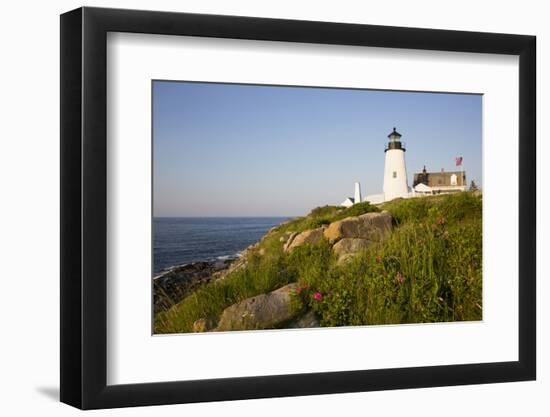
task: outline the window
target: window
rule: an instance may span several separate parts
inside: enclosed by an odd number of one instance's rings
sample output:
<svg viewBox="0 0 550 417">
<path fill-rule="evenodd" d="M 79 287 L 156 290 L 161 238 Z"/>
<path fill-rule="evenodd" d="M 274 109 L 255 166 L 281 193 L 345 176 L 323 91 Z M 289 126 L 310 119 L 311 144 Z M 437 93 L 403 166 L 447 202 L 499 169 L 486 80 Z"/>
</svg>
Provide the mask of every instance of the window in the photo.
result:
<svg viewBox="0 0 550 417">
<path fill-rule="evenodd" d="M 395 171 L 393 171 L 393 178 L 397 178 L 397 172 Z"/>
<path fill-rule="evenodd" d="M 457 176 L 454 174 L 452 174 L 450 179 L 451 185 L 452 185 L 456 186 L 457 184 Z"/>
</svg>

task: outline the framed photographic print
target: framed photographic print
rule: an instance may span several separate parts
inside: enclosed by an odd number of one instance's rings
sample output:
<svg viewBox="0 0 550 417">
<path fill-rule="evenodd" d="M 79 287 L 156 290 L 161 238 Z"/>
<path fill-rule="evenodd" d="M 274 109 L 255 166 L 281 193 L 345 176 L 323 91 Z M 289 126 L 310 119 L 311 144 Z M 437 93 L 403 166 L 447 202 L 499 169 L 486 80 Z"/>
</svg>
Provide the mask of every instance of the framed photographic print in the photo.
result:
<svg viewBox="0 0 550 417">
<path fill-rule="evenodd" d="M 228 16 L 90 8 L 82 8 L 61 15 L 61 401 L 85 409 L 533 380 L 536 374 L 535 259 L 536 232 L 535 142 L 535 37 L 529 36 Z"/>
</svg>

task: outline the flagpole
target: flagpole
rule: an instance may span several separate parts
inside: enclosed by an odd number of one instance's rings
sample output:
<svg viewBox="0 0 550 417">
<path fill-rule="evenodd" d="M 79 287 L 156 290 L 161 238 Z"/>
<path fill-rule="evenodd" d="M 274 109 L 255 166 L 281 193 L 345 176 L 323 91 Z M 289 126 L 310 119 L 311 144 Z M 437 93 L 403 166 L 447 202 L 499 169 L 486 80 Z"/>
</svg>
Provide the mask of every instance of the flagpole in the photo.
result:
<svg viewBox="0 0 550 417">
<path fill-rule="evenodd" d="M 455 157 L 455 165 L 458 166 L 458 164 L 461 168 L 461 172 L 460 170 L 461 176 L 461 183 L 462 187 L 465 187 L 464 174 L 463 161 L 463 157 L 461 156 L 457 156 L 459 157 Z M 465 191 L 465 190 L 466 189 L 462 190 Z"/>
<path fill-rule="evenodd" d="M 462 182 L 462 186 L 465 187 L 464 181 L 464 169 L 463 162 L 463 158 L 461 155 L 461 174 Z M 464 187 L 464 190 L 463 191 L 467 190 Z"/>
</svg>

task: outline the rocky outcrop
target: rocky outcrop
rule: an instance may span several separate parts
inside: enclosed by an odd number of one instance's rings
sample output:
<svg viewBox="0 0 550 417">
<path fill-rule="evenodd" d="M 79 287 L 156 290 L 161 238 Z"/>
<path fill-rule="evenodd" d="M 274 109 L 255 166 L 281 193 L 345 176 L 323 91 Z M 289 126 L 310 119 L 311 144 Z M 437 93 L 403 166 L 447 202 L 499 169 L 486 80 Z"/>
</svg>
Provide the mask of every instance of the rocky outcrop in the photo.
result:
<svg viewBox="0 0 550 417">
<path fill-rule="evenodd" d="M 290 284 L 271 292 L 246 299 L 225 309 L 220 317 L 216 331 L 243 330 L 276 328 L 281 326 L 294 319 L 296 315 L 291 306 L 291 291 L 297 289 L 297 284 Z"/>
<path fill-rule="evenodd" d="M 280 242 L 286 242 L 294 238 L 297 234 L 296 232 L 288 231 L 284 234 L 286 235 L 281 236 L 279 239 Z"/>
<path fill-rule="evenodd" d="M 226 261 L 212 262 L 197 262 L 185 265 L 174 267 L 169 270 L 164 272 L 153 279 L 154 309 L 155 313 L 166 310 L 179 302 L 186 296 L 201 285 L 210 281 L 216 273 L 226 270 L 233 262 L 231 259 Z"/>
<path fill-rule="evenodd" d="M 371 241 L 377 240 L 391 230 L 391 226 L 392 218 L 390 212 L 384 211 L 380 213 L 369 213 L 355 217 L 351 217 L 331 223 L 324 231 L 324 237 L 331 243 L 335 243 L 344 238 L 352 238 L 365 239 Z"/>
<path fill-rule="evenodd" d="M 205 318 L 200 318 L 193 323 L 193 332 L 206 332 L 211 330 L 215 327 L 212 320 Z"/>
<path fill-rule="evenodd" d="M 287 252 L 289 249 L 289 247 L 294 239 L 299 233 L 297 232 L 292 232 L 288 237 L 283 247 L 284 252 Z"/>
<path fill-rule="evenodd" d="M 320 321 L 319 317 L 315 313 L 315 312 L 311 310 L 300 316 L 291 322 L 285 327 L 290 328 L 311 328 L 320 327 Z"/>
<path fill-rule="evenodd" d="M 224 280 L 228 276 L 234 272 L 243 269 L 247 266 L 247 258 L 252 250 L 250 247 L 241 253 L 240 257 L 234 260 L 227 265 L 227 267 L 218 271 L 213 274 L 212 278 L 218 281 Z"/>
<path fill-rule="evenodd" d="M 308 244 L 313 245 L 321 243 L 324 238 L 324 234 L 323 234 L 325 227 L 321 227 L 315 229 L 307 230 L 293 236 L 291 235 L 292 239 L 288 240 L 284 247 L 284 252 L 289 252 L 297 247 L 302 246 Z"/>
<path fill-rule="evenodd" d="M 339 257 L 357 253 L 368 248 L 372 242 L 366 239 L 356 238 L 343 238 L 336 243 L 333 247 L 334 253 Z"/>
</svg>

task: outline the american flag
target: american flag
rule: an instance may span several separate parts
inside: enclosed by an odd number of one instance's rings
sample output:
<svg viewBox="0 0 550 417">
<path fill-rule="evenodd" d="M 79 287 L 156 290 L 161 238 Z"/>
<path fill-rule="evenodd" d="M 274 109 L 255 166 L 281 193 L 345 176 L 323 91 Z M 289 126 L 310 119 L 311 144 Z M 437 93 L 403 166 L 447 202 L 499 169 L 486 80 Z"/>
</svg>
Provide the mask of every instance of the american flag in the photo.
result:
<svg viewBox="0 0 550 417">
<path fill-rule="evenodd" d="M 456 166 L 460 166 L 462 165 L 463 157 L 461 156 L 459 157 L 455 157 L 455 162 Z"/>
</svg>

